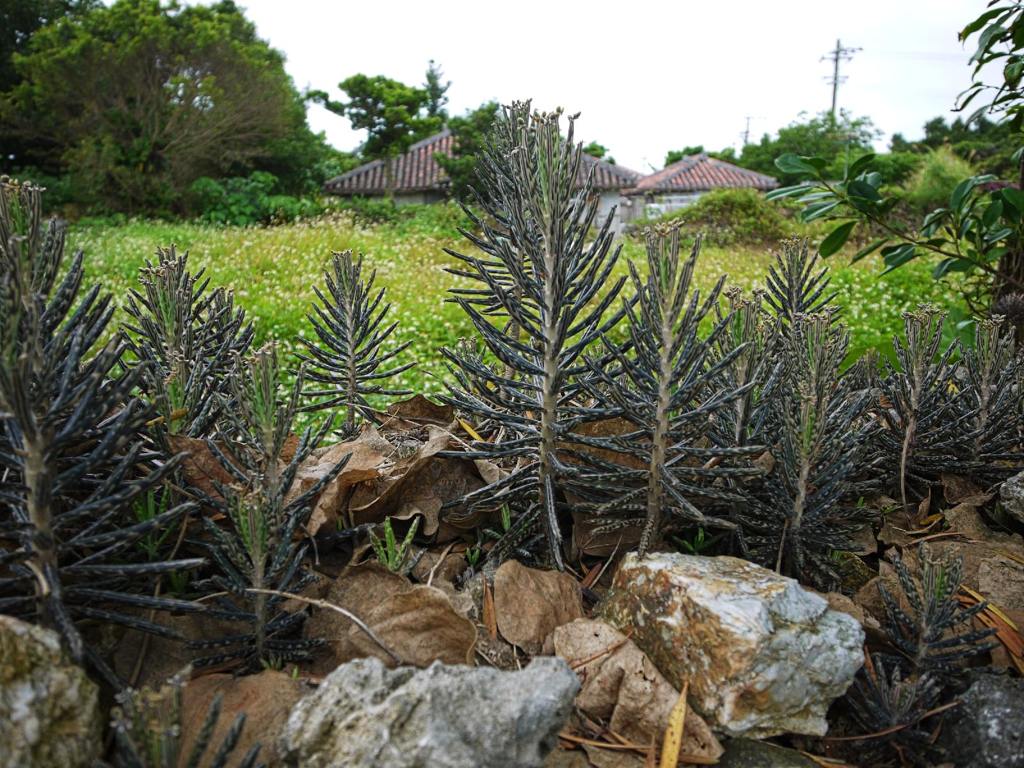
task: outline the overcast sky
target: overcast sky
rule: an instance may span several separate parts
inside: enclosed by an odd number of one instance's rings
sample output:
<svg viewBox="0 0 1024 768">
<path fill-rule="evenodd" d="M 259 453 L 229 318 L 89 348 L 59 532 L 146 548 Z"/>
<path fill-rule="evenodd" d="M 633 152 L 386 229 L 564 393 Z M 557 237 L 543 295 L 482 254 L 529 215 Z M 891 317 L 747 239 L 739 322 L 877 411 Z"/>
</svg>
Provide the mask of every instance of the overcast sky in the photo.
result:
<svg viewBox="0 0 1024 768">
<path fill-rule="evenodd" d="M 498 3 L 445 1 L 240 0 L 262 36 L 287 56 L 287 68 L 299 88 L 324 88 L 340 99 L 337 83 L 353 73 L 381 74 L 412 84 L 421 84 L 429 59 L 435 59 L 451 82 L 449 110 L 455 115 L 489 100 L 533 99 L 536 107 L 579 111 L 578 137 L 606 145 L 619 163 L 641 171 L 660 166 L 667 150 L 700 143 L 710 150 L 739 144 L 747 115 L 751 116 L 752 141 L 796 119 L 801 112 L 814 113 L 829 108 L 831 65 L 820 58 L 841 39 L 844 46 L 861 48 L 843 66 L 838 105 L 857 115 L 869 115 L 884 133 L 881 149 L 894 131 L 917 138 L 926 119 L 948 114 L 956 96 L 969 82 L 968 53 L 956 39 L 956 32 L 984 9 L 984 0 L 740 0 L 580 2 L 561 0 L 515 0 Z M 309 111 L 310 124 L 341 149 L 353 149 L 362 140 L 345 119 L 314 105 Z"/>
</svg>

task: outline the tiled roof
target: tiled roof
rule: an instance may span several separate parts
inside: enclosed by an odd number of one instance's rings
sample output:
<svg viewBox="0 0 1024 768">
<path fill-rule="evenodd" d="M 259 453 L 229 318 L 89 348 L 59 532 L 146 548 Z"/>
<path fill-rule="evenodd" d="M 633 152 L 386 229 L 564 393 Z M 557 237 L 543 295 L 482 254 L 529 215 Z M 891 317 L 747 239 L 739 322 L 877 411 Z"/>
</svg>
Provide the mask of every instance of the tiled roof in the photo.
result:
<svg viewBox="0 0 1024 768">
<path fill-rule="evenodd" d="M 439 133 L 417 142 L 404 154 L 394 159 L 392 167 L 395 194 L 443 190 L 446 185 L 446 175 L 434 158 L 435 153 L 451 154 L 453 143 L 452 133 L 446 129 Z M 324 192 L 340 195 L 374 195 L 387 193 L 387 180 L 384 161 L 375 160 L 329 180 L 324 185 Z M 632 170 L 605 162 L 584 154 L 581 166 L 581 176 L 594 167 L 594 188 L 600 190 L 625 189 L 636 185 L 642 175 Z"/>
<path fill-rule="evenodd" d="M 436 152 L 451 154 L 453 139 L 451 132 L 446 129 L 439 133 L 413 144 L 407 152 L 395 158 L 392 164 L 394 187 L 393 192 L 404 193 L 443 189 L 446 174 L 433 158 Z M 384 160 L 374 160 L 329 180 L 324 185 L 324 192 L 341 195 L 365 195 L 386 194 L 388 185 Z"/>
<path fill-rule="evenodd" d="M 600 160 L 584 153 L 582 159 L 580 171 L 581 175 L 588 173 L 593 167 L 593 189 L 608 190 L 627 189 L 637 184 L 642 179 L 642 174 L 627 168 Z"/>
<path fill-rule="evenodd" d="M 689 155 L 679 161 L 641 179 L 627 194 L 634 195 L 647 193 L 696 192 L 722 188 L 752 188 L 760 190 L 769 190 L 778 186 L 777 180 L 772 177 L 739 167 L 724 161 L 712 158 L 704 154 Z"/>
</svg>

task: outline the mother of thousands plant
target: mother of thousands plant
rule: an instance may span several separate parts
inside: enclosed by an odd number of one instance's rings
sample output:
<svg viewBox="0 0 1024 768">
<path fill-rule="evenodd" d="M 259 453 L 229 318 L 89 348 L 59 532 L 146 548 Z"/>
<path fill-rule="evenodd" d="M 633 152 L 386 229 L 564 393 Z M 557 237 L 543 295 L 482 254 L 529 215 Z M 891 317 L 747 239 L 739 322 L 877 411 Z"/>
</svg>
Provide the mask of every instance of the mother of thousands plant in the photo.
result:
<svg viewBox="0 0 1024 768">
<path fill-rule="evenodd" d="M 479 423 L 490 420 L 500 426 L 493 440 L 475 443 L 464 457 L 487 459 L 518 458 L 518 463 L 508 475 L 461 499 L 469 507 L 495 510 L 508 502 L 517 514 L 511 530 L 516 537 L 540 519 L 548 560 L 557 568 L 563 567 L 558 493 L 564 480 L 579 472 L 579 465 L 568 463 L 566 445 L 575 426 L 599 414 L 572 401 L 584 350 L 621 318 L 621 313 L 605 318 L 625 279 L 611 277 L 620 249 L 613 248 L 612 215 L 593 230 L 599 208 L 590 177 L 581 171 L 581 147 L 573 143 L 573 119 L 564 138 L 560 131 L 560 114 L 531 114 L 529 103 L 506 108 L 503 118 L 512 141 L 494 146 L 481 161 L 490 171 L 482 175 L 485 187 L 479 198 L 484 215 L 473 219 L 481 234 L 470 238 L 481 253 L 472 255 L 454 254 L 464 263 L 463 273 L 479 284 L 478 295 L 455 294 L 454 298 L 466 312 L 491 353 L 505 368 L 499 371 L 453 350 L 444 350 L 457 380 L 446 400 Z M 504 316 L 505 325 L 494 325 L 492 314 Z"/>
<path fill-rule="evenodd" d="M 598 521 L 600 529 L 610 530 L 627 525 L 642 525 L 638 550 L 641 557 L 657 544 L 666 526 L 684 524 L 735 528 L 730 521 L 705 515 L 690 499 L 699 498 L 706 502 L 741 502 L 744 497 L 714 482 L 723 478 L 741 478 L 760 473 L 752 465 L 730 466 L 719 463 L 725 457 L 747 457 L 765 450 L 764 445 L 717 447 L 705 440 L 711 422 L 722 411 L 730 408 L 756 384 L 753 379 L 734 387 L 721 387 L 723 373 L 747 350 L 748 341 L 737 345 L 713 361 L 710 352 L 733 321 L 732 314 L 721 316 L 705 338 L 698 334 L 699 325 L 719 299 L 724 275 L 704 299 L 690 286 L 701 243 L 698 237 L 688 259 L 680 259 L 679 230 L 647 233 L 647 276 L 642 278 L 634 264 L 628 265 L 636 299 L 625 307 L 629 336 L 622 348 L 605 339 L 612 365 L 591 361 L 593 378 L 585 384 L 589 392 L 606 407 L 609 415 L 621 416 L 635 427 L 627 433 L 606 437 L 578 438 L 583 442 L 636 460 L 640 466 L 591 459 L 600 469 L 583 473 L 575 487 L 579 496 L 601 499 L 588 511 L 605 519 Z"/>
<path fill-rule="evenodd" d="M 84 620 L 111 622 L 172 637 L 175 633 L 140 616 L 137 609 L 195 610 L 193 603 L 153 595 L 152 577 L 198 567 L 202 559 L 147 561 L 141 541 L 155 532 L 177 525 L 192 507 L 182 504 L 138 522 L 132 514 L 132 502 L 157 486 L 176 465 L 178 456 L 162 462 L 144 437 L 154 412 L 134 396 L 147 371 L 145 363 L 125 372 L 121 364 L 125 342 L 115 339 L 96 350 L 114 311 L 111 299 L 96 286 L 80 297 L 84 255 L 79 251 L 59 281 L 64 253 L 64 229 L 52 220 L 44 227 L 41 211 L 42 189 L 0 180 L 0 511 L 0 611 L 36 621 L 58 631 L 72 659 L 87 662 L 116 688 L 121 684 L 98 653 L 85 642 L 77 625 Z"/>
<path fill-rule="evenodd" d="M 294 637 L 306 614 L 302 611 L 290 612 L 283 609 L 284 593 L 297 592 L 313 578 L 303 565 L 306 546 L 295 539 L 311 512 L 311 501 L 346 466 L 348 454 L 306 490 L 292 492 L 299 465 L 315 450 L 332 425 L 328 418 L 315 434 L 310 427 L 295 441 L 292 430 L 304 381 L 301 368 L 289 391 L 285 389 L 276 349 L 270 344 L 239 365 L 230 383 L 237 408 L 229 412 L 219 439 L 206 442 L 230 481 L 217 484 L 216 493 L 205 498 L 207 503 L 223 513 L 230 526 L 223 528 L 207 516 L 202 519 L 210 540 L 206 545 L 217 571 L 211 582 L 223 592 L 212 599 L 213 614 L 246 625 L 246 630 L 238 634 L 192 642 L 196 649 L 223 649 L 196 662 L 200 666 L 237 658 L 248 668 L 307 658 L 320 641 Z"/>
</svg>

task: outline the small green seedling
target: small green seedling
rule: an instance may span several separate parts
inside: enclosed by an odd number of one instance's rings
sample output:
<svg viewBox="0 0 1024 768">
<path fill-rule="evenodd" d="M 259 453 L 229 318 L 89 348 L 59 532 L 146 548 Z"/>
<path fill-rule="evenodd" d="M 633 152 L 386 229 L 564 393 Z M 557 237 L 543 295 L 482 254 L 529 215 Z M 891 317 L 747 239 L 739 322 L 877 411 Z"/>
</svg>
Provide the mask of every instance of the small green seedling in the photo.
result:
<svg viewBox="0 0 1024 768">
<path fill-rule="evenodd" d="M 400 545 L 397 541 L 391 523 L 391 518 L 387 518 L 383 523 L 384 537 L 382 541 L 371 529 L 369 535 L 372 547 L 379 562 L 383 564 L 389 571 L 397 573 L 402 571 L 408 555 L 410 547 L 417 531 L 420 517 L 416 517 Z"/>
</svg>

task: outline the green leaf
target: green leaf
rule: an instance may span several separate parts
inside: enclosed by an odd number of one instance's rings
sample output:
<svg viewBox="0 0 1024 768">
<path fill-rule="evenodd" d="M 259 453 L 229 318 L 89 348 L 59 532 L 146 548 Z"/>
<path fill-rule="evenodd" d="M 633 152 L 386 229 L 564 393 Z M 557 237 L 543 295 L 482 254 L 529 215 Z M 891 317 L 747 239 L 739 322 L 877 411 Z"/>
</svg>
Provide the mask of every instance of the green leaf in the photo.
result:
<svg viewBox="0 0 1024 768">
<path fill-rule="evenodd" d="M 968 272 L 976 266 L 970 260 L 966 259 L 949 257 L 942 260 L 933 270 L 933 278 L 938 280 L 950 272 Z"/>
<path fill-rule="evenodd" d="M 873 202 L 879 202 L 881 197 L 877 189 L 865 180 L 858 179 L 850 182 L 847 186 L 847 193 L 852 197 L 858 197 Z"/>
<path fill-rule="evenodd" d="M 991 228 L 999 219 L 1002 215 L 1004 206 L 1002 200 L 998 198 L 986 208 L 981 218 L 982 224 L 987 228 Z"/>
<path fill-rule="evenodd" d="M 980 61 L 988 51 L 989 47 L 1007 30 L 997 23 L 989 26 L 982 32 L 978 39 L 978 46 L 976 52 L 968 62 Z"/>
<path fill-rule="evenodd" d="M 1024 191 L 1011 187 L 1007 187 L 1000 190 L 1000 194 L 1005 202 L 1014 208 L 1020 214 L 1024 214 Z"/>
<path fill-rule="evenodd" d="M 822 202 L 807 206 L 802 212 L 801 217 L 806 222 L 810 222 L 823 217 L 839 206 L 839 201 L 832 201 L 828 202 Z"/>
<path fill-rule="evenodd" d="M 820 168 L 825 168 L 825 161 L 820 158 L 806 157 L 801 156 L 791 153 L 786 153 L 775 159 L 775 166 L 784 173 L 793 174 L 812 174 L 817 176 Z"/>
<path fill-rule="evenodd" d="M 886 268 L 882 274 L 886 274 L 914 259 L 917 255 L 915 245 L 909 244 L 893 245 L 882 249 L 882 253 Z"/>
<path fill-rule="evenodd" d="M 765 194 L 765 199 L 770 200 L 776 200 L 791 197 L 802 193 L 811 188 L 805 183 L 778 188 L 770 191 Z"/>
<path fill-rule="evenodd" d="M 879 238 L 855 253 L 851 259 L 851 263 L 856 263 L 869 255 L 888 242 L 888 238 Z"/>
<path fill-rule="evenodd" d="M 823 257 L 828 257 L 839 251 L 849 238 L 849 237 L 857 223 L 855 220 L 842 223 L 824 238 L 819 246 L 819 254 Z"/>
<path fill-rule="evenodd" d="M 994 8 L 983 13 L 977 18 L 962 29 L 959 34 L 959 40 L 962 42 L 971 35 L 983 28 L 987 23 L 1004 12 L 1004 8 Z"/>
</svg>

